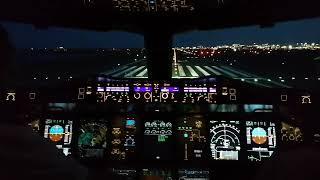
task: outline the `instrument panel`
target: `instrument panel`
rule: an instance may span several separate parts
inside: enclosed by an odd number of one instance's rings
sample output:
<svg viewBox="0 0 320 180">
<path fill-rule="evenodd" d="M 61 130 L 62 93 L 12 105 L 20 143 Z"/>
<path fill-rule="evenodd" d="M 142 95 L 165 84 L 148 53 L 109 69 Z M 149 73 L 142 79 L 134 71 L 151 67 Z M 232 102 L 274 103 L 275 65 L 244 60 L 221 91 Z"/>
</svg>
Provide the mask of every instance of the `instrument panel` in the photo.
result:
<svg viewBox="0 0 320 180">
<path fill-rule="evenodd" d="M 108 118 L 83 118 L 75 120 L 62 120 L 53 118 L 44 120 L 44 137 L 49 140 L 57 144 L 57 148 L 62 150 L 65 155 L 76 154 L 77 158 L 85 160 L 128 161 L 135 161 L 148 162 L 159 161 L 163 162 L 178 161 L 183 162 L 224 161 L 228 160 L 237 161 L 262 161 L 269 158 L 278 147 L 278 142 L 286 134 L 276 135 L 281 128 L 281 122 L 276 123 L 272 120 L 248 120 L 241 117 L 222 120 L 209 115 L 193 114 L 181 116 L 172 114 L 168 116 L 161 115 L 156 113 L 152 115 L 115 115 Z"/>
<path fill-rule="evenodd" d="M 210 121 L 210 125 L 211 125 L 210 131 L 211 141 L 210 140 L 211 157 L 215 160 L 239 160 L 239 153 L 241 149 L 240 140 L 240 134 L 239 121 L 228 121 L 230 122 L 222 121 Z"/>
<path fill-rule="evenodd" d="M 98 78 L 96 83 L 78 88 L 78 100 L 85 100 L 89 98 L 96 99 L 96 103 L 121 103 L 125 104 L 132 103 L 171 103 L 194 104 L 217 104 L 218 94 L 221 90 L 223 96 L 230 96 L 229 101 L 236 101 L 237 92 L 235 88 L 230 88 L 230 93 L 222 91 L 230 87 L 224 87 L 218 90 L 218 83 L 217 78 L 208 78 L 190 81 L 174 80 L 166 82 L 162 81 L 135 81 L 119 80 L 104 78 Z"/>
<path fill-rule="evenodd" d="M 281 106 L 286 107 L 291 104 L 308 108 L 311 103 L 318 101 L 314 96 L 302 91 L 293 92 L 289 89 L 264 89 L 244 83 L 219 77 L 209 77 L 198 79 L 175 79 L 170 81 L 113 79 L 104 76 L 84 81 L 75 79 L 52 91 L 48 91 L 44 88 L 30 89 L 26 91 L 16 91 L 11 89 L 3 94 L 6 103 L 18 102 L 22 100 L 30 100 L 34 106 L 41 103 L 45 105 L 42 116 L 35 117 L 33 121 L 29 123 L 32 128 L 46 139 L 56 144 L 57 148 L 66 156 L 73 156 L 86 166 L 93 167 L 108 167 L 111 173 L 124 176 L 128 179 L 159 177 L 166 179 L 211 179 L 216 176 L 224 177 L 228 168 L 235 170 L 237 166 L 257 166 L 273 156 L 274 152 L 290 143 L 296 146 L 303 143 L 304 135 L 297 125 L 293 126 L 287 121 L 291 117 L 281 117 Z M 305 95 L 312 99 L 307 102 Z"/>
</svg>

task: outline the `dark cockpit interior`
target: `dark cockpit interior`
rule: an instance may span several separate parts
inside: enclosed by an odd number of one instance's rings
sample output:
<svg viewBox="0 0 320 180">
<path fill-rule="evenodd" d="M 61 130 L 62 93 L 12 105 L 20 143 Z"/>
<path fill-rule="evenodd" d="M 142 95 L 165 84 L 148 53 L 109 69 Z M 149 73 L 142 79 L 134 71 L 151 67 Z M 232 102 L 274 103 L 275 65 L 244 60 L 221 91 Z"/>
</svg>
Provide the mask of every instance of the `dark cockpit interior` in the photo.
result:
<svg viewBox="0 0 320 180">
<path fill-rule="evenodd" d="M 96 179 L 138 179 L 189 180 L 284 179 L 295 176 L 298 172 L 307 174 L 311 177 L 318 177 L 304 169 L 318 159 L 317 149 L 320 141 L 320 126 L 318 121 L 320 100 L 320 32 L 313 42 L 298 42 L 293 39 L 287 43 L 261 42 L 202 45 L 178 45 L 188 41 L 188 32 L 227 31 L 231 28 L 255 27 L 258 32 L 277 28 L 277 24 L 301 21 L 318 21 L 320 16 L 318 2 L 313 0 L 298 1 L 278 0 L 261 1 L 247 0 L 58 0 L 51 1 L 43 0 L 22 1 L 12 0 L 3 3 L 0 7 L 0 20 L 10 37 L 14 39 L 18 27 L 29 26 L 39 32 L 38 39 L 47 40 L 41 33 L 54 28 L 72 29 L 70 36 L 74 30 L 93 31 L 97 33 L 108 33 L 112 30 L 135 34 L 134 38 L 126 41 L 126 34 L 118 34 L 120 43 L 127 41 L 141 41 L 144 47 L 138 48 L 99 47 L 81 48 L 66 47 L 62 45 L 55 47 L 35 47 L 18 47 L 6 49 L 0 45 L 0 52 L 15 54 L 14 57 L 6 56 L 2 59 L 16 59 L 2 70 L 15 65 L 19 67 L 18 71 L 8 71 L 0 80 L 0 102 L 7 119 L 29 128 L 45 142 L 49 142 L 65 161 L 74 161 L 89 170 L 88 179 L 96 177 L 95 172 L 107 175 Z M 261 34 L 248 34 L 243 40 L 265 35 Z M 295 164 L 301 157 L 306 164 Z M 75 40 L 81 36 L 74 36 L 72 41 L 79 43 Z M 43 157 L 34 157 L 35 163 Z M 19 24 L 12 28 L 12 23 Z M 301 31 L 300 34 L 309 34 Z M 208 34 L 207 39 L 212 40 Z"/>
</svg>

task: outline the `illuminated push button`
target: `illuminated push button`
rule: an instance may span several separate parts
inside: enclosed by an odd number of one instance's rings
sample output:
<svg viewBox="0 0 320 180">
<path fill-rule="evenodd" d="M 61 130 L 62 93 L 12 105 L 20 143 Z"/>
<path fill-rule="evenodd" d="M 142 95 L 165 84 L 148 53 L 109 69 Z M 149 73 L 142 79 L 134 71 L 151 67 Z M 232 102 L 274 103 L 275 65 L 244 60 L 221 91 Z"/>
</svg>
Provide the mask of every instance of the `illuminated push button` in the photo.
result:
<svg viewBox="0 0 320 180">
<path fill-rule="evenodd" d="M 16 93 L 7 93 L 6 101 L 15 101 L 16 99 Z"/>
<path fill-rule="evenodd" d="M 91 95 L 92 93 L 92 87 L 90 86 L 87 87 L 87 92 L 86 93 L 87 95 Z"/>
<path fill-rule="evenodd" d="M 230 95 L 230 101 L 236 101 L 237 100 L 237 96 L 235 95 Z"/>
<path fill-rule="evenodd" d="M 223 87 L 222 90 L 222 95 L 226 96 L 227 94 L 228 96 L 228 88 L 227 87 Z"/>
<path fill-rule="evenodd" d="M 287 102 L 288 98 L 287 95 L 281 95 L 281 101 L 283 102 Z"/>
<path fill-rule="evenodd" d="M 302 100 L 302 104 L 311 104 L 311 96 L 301 96 Z"/>
<path fill-rule="evenodd" d="M 135 99 L 140 99 L 141 97 L 140 93 L 135 93 L 134 96 Z"/>
<path fill-rule="evenodd" d="M 98 97 L 99 99 L 103 99 L 104 97 L 104 92 L 98 92 L 97 95 L 98 93 Z"/>
<path fill-rule="evenodd" d="M 151 99 L 152 98 L 151 93 L 148 92 L 144 94 L 144 98 L 147 100 Z"/>
<path fill-rule="evenodd" d="M 234 95 L 235 93 L 236 95 L 236 89 L 232 88 L 230 90 L 229 88 L 229 93 Z"/>
<path fill-rule="evenodd" d="M 81 93 L 85 93 L 85 88 L 78 88 L 78 92 Z"/>
<path fill-rule="evenodd" d="M 163 98 L 161 99 L 168 99 L 169 95 L 168 93 L 162 93 L 161 97 Z"/>
<path fill-rule="evenodd" d="M 34 100 L 36 97 L 36 93 L 29 93 L 29 98 L 30 100 Z"/>
</svg>

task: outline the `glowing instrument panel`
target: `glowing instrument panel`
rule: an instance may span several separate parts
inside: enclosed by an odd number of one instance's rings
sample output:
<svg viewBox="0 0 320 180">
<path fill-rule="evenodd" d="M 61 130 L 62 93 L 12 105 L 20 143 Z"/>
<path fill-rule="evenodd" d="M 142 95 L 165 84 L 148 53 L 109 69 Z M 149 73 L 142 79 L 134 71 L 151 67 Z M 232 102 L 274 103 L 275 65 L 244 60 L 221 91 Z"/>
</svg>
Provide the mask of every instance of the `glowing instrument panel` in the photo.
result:
<svg viewBox="0 0 320 180">
<path fill-rule="evenodd" d="M 140 13 L 153 12 L 161 13 L 162 12 L 172 12 L 176 13 L 183 12 L 191 12 L 195 10 L 194 3 L 192 0 L 136 0 L 132 1 L 128 0 L 114 0 L 112 1 L 113 9 L 122 12 Z"/>
<path fill-rule="evenodd" d="M 49 139 L 51 142 L 55 143 L 57 148 L 61 150 L 67 156 L 71 154 L 71 145 L 72 137 L 73 125 L 73 121 L 69 120 L 62 120 L 50 119 L 46 119 L 45 122 L 44 133 L 44 137 L 45 139 Z"/>
<path fill-rule="evenodd" d="M 106 153 L 107 145 L 107 131 L 108 133 L 107 123 L 105 120 L 91 121 L 82 120 L 81 122 L 80 120 L 80 134 L 78 140 L 78 146 L 79 154 L 80 158 L 101 158 L 105 157 Z"/>
<path fill-rule="evenodd" d="M 165 169 L 142 169 L 142 174 L 143 178 L 141 179 L 155 179 L 168 180 L 172 180 L 174 179 L 173 172 L 169 170 Z"/>
<path fill-rule="evenodd" d="M 212 86 L 208 87 L 207 84 L 185 84 L 184 88 L 183 89 L 184 97 L 183 95 L 182 103 L 211 103 L 216 103 L 216 101 L 217 89 L 215 84 L 211 87 Z"/>
<path fill-rule="evenodd" d="M 239 153 L 241 148 L 240 143 L 240 130 L 239 121 L 210 121 L 210 141 L 211 157 L 216 160 L 239 160 Z"/>
<path fill-rule="evenodd" d="M 173 127 L 171 122 L 166 122 L 162 120 L 154 120 L 150 121 L 146 121 L 144 124 L 144 152 L 144 158 L 148 160 L 172 160 L 173 156 L 173 146 L 172 127 Z"/>
<path fill-rule="evenodd" d="M 178 102 L 178 97 L 176 96 L 180 93 L 179 89 L 181 88 L 175 86 L 171 86 L 171 84 L 165 83 L 152 83 L 154 84 L 148 83 L 134 83 L 133 86 L 133 93 L 134 101 L 139 102 L 144 102 L 148 103 L 153 102 L 161 102 L 159 103 L 174 102 L 174 103 Z"/>
<path fill-rule="evenodd" d="M 206 122 L 204 118 L 200 115 L 193 115 L 195 116 L 190 116 L 178 119 L 177 124 L 178 124 L 177 131 L 178 134 L 177 147 L 179 154 L 177 155 L 179 159 L 188 160 L 201 160 L 206 158 L 206 145 L 207 139 Z"/>
<path fill-rule="evenodd" d="M 124 83 L 107 83 L 106 86 L 102 86 L 99 84 L 98 83 L 96 92 L 97 96 L 97 102 L 100 103 L 104 102 L 119 103 L 129 103 L 130 101 L 129 92 L 129 88 L 128 84 Z"/>
<path fill-rule="evenodd" d="M 137 126 L 137 122 L 135 118 L 130 117 L 124 118 L 126 117 L 118 117 L 112 121 L 112 130 L 111 135 L 112 133 L 111 144 L 111 158 L 114 160 L 126 160 L 134 158 L 136 153 L 136 146 Z"/>
<path fill-rule="evenodd" d="M 187 169 L 180 169 L 178 170 L 179 180 L 209 180 L 210 178 L 210 171 L 208 170 L 203 170 Z"/>
<path fill-rule="evenodd" d="M 276 134 L 276 127 L 275 123 L 262 121 L 247 121 L 246 124 L 247 149 L 248 159 L 252 161 L 261 161 L 270 157 L 273 153 L 277 145 Z"/>
<path fill-rule="evenodd" d="M 191 80 L 185 81 L 173 80 L 169 82 L 159 81 L 136 81 L 134 82 L 122 80 L 106 79 L 106 82 L 102 81 L 98 81 L 97 84 L 92 84 L 81 87 L 78 88 L 78 100 L 84 100 L 90 97 L 96 99 L 96 103 L 120 103 L 124 104 L 133 103 L 171 103 L 194 104 L 216 104 L 219 95 L 223 97 L 223 93 L 221 94 L 220 90 L 217 85 L 217 78 L 207 78 L 209 79 Z M 236 90 L 232 88 L 232 93 L 236 92 Z M 236 96 L 233 93 L 231 97 Z M 230 101 L 235 99 L 232 98 Z"/>
<path fill-rule="evenodd" d="M 295 143 L 299 143 L 303 142 L 303 135 L 299 127 L 295 127 L 288 124 L 284 122 L 282 122 L 281 135 L 281 140 L 284 142 L 290 143 L 288 142 Z"/>
</svg>

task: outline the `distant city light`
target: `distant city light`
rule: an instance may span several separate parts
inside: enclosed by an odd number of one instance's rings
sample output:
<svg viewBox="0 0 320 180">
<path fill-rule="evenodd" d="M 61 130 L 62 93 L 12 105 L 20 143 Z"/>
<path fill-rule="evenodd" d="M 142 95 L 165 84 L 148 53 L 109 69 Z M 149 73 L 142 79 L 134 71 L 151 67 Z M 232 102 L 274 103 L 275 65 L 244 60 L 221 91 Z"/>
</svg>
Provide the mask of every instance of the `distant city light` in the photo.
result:
<svg viewBox="0 0 320 180">
<path fill-rule="evenodd" d="M 47 80 L 48 80 L 48 77 L 44 78 Z"/>
<path fill-rule="evenodd" d="M 241 81 L 245 81 L 245 79 L 241 79 Z"/>
<path fill-rule="evenodd" d="M 306 77 L 303 79 L 307 80 L 310 78 Z"/>
<path fill-rule="evenodd" d="M 280 77 L 277 78 L 282 79 L 281 75 Z"/>
<path fill-rule="evenodd" d="M 33 79 L 36 80 L 38 78 L 34 77 Z"/>
<path fill-rule="evenodd" d="M 69 78 L 72 79 L 74 77 L 70 76 Z"/>
<path fill-rule="evenodd" d="M 258 82 L 258 79 L 254 79 L 255 82 Z"/>
<path fill-rule="evenodd" d="M 295 77 L 293 77 L 290 79 L 295 80 Z"/>
<path fill-rule="evenodd" d="M 282 79 L 281 82 L 285 82 L 286 81 Z"/>
<path fill-rule="evenodd" d="M 320 77 L 317 79 L 320 80 Z"/>
<path fill-rule="evenodd" d="M 118 64 L 116 65 L 120 66 L 120 64 Z"/>
<path fill-rule="evenodd" d="M 57 78 L 60 79 L 60 77 Z"/>
<path fill-rule="evenodd" d="M 271 79 L 267 79 L 267 81 L 271 82 Z"/>
</svg>

